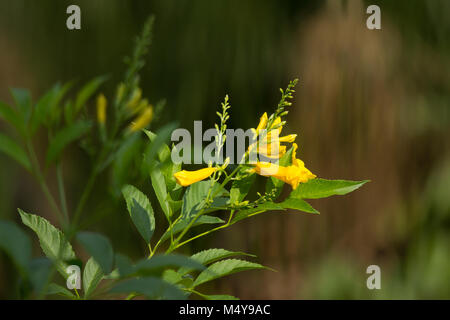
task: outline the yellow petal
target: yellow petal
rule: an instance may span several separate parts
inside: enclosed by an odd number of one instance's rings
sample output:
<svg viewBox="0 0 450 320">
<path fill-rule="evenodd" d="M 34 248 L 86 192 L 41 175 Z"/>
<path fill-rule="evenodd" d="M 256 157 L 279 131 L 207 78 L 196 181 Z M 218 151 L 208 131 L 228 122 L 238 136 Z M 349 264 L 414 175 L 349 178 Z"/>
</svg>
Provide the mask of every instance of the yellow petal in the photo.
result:
<svg viewBox="0 0 450 320">
<path fill-rule="evenodd" d="M 151 121 L 153 116 L 153 107 L 149 106 L 141 112 L 141 113 L 135 121 L 130 125 L 129 130 L 133 132 L 134 132 L 146 127 Z"/>
<path fill-rule="evenodd" d="M 258 132 L 263 129 L 265 129 L 268 121 L 268 118 L 267 113 L 265 113 L 261 116 L 260 121 L 256 129 L 256 132 Z"/>
<path fill-rule="evenodd" d="M 100 124 L 104 124 L 106 120 L 106 113 L 107 101 L 106 97 L 102 94 L 99 94 L 97 98 L 97 119 Z"/>
<path fill-rule="evenodd" d="M 282 181 L 291 185 L 293 189 L 296 189 L 300 183 L 304 183 L 311 179 L 314 179 L 316 176 L 303 166 L 296 166 L 292 165 L 287 167 L 281 166 L 267 162 L 258 162 L 254 167 L 255 172 L 263 176 L 268 176 L 276 178 Z"/>
<path fill-rule="evenodd" d="M 285 142 L 290 143 L 294 142 L 297 136 L 297 134 L 289 134 L 291 135 L 284 136 L 279 138 L 280 143 L 281 142 Z"/>
<path fill-rule="evenodd" d="M 217 170 L 217 168 L 203 168 L 203 169 L 192 171 L 183 170 L 178 172 L 174 174 L 175 179 L 178 184 L 185 187 L 190 185 L 196 182 L 203 180 L 207 178 Z"/>
</svg>

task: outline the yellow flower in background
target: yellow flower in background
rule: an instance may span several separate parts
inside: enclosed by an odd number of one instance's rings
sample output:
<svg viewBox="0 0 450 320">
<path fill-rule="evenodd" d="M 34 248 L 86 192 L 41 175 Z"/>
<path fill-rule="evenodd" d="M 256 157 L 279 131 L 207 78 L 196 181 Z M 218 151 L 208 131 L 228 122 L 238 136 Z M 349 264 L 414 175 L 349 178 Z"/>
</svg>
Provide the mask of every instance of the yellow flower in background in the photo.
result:
<svg viewBox="0 0 450 320">
<path fill-rule="evenodd" d="M 213 168 L 207 167 L 209 168 L 204 168 L 199 170 L 191 171 L 183 170 L 178 172 L 174 174 L 175 179 L 178 184 L 184 187 L 188 186 L 196 182 L 203 180 L 207 178 L 217 170 L 217 168 Z"/>
<path fill-rule="evenodd" d="M 107 101 L 106 97 L 102 94 L 99 94 L 97 98 L 97 119 L 99 123 L 103 125 L 106 121 L 106 113 Z"/>
<path fill-rule="evenodd" d="M 300 183 L 304 183 L 310 180 L 315 178 L 316 176 L 308 170 L 305 166 L 303 161 L 296 158 L 296 153 L 298 146 L 294 142 L 293 147 L 294 149 L 292 155 L 292 164 L 286 167 L 282 166 L 268 162 L 258 162 L 254 169 L 255 172 L 263 176 L 268 176 L 276 178 L 282 181 L 291 185 L 293 189 L 296 189 Z"/>
<path fill-rule="evenodd" d="M 131 98 L 127 104 L 127 106 L 130 110 L 134 111 L 137 106 L 139 105 L 141 98 L 142 94 L 142 90 L 140 88 L 136 88 L 133 93 Z"/>
<path fill-rule="evenodd" d="M 153 107 L 150 105 L 144 109 L 134 122 L 130 125 L 129 130 L 132 132 L 134 132 L 144 128 L 150 123 L 153 117 Z"/>
</svg>

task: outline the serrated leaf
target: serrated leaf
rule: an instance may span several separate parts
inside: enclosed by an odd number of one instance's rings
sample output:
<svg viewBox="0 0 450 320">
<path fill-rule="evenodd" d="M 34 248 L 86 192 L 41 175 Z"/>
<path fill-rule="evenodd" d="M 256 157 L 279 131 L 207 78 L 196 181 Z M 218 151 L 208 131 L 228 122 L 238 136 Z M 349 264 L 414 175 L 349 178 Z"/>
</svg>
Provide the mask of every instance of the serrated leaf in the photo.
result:
<svg viewBox="0 0 450 320">
<path fill-rule="evenodd" d="M 199 211 L 203 209 L 205 205 L 205 201 L 211 186 L 211 181 L 203 181 L 197 182 L 189 186 L 185 193 L 183 197 L 182 216 L 182 220 L 189 220 L 193 218 Z M 225 189 L 220 190 L 220 186 L 218 183 L 214 183 L 212 187 L 211 195 L 216 194 L 217 198 L 228 193 Z M 203 212 L 205 213 L 215 211 L 209 208 Z M 215 207 L 214 203 L 211 207 Z"/>
<path fill-rule="evenodd" d="M 164 177 L 162 173 L 158 168 L 154 168 L 151 172 L 150 177 L 151 175 L 151 181 L 155 194 L 162 209 L 168 221 L 169 221 L 172 214 L 171 207 L 169 203 L 168 195 L 167 193 L 167 189 Z"/>
<path fill-rule="evenodd" d="M 304 212 L 316 214 L 320 213 L 315 209 L 308 203 L 301 199 L 289 198 L 279 204 L 283 207 L 283 208 L 299 210 Z"/>
<path fill-rule="evenodd" d="M 267 202 L 262 204 L 261 204 L 254 208 L 252 208 L 241 210 L 236 213 L 232 219 L 231 224 L 233 224 L 239 221 L 258 214 L 268 211 L 280 210 L 282 211 L 286 210 L 280 204 L 271 202 Z"/>
<path fill-rule="evenodd" d="M 147 298 L 154 299 L 161 299 L 180 300 L 186 298 L 186 294 L 174 285 L 155 277 L 147 277 L 145 278 L 140 278 L 127 280 L 118 284 L 109 291 L 112 293 L 127 293 L 134 292 L 145 295 Z"/>
<path fill-rule="evenodd" d="M 256 176 L 256 174 L 250 174 L 250 175 L 242 177 L 241 179 L 234 180 L 230 191 L 230 203 L 232 204 L 243 201 L 246 196 L 250 190 L 255 180 Z M 246 170 L 248 169 L 244 169 L 242 170 Z"/>
<path fill-rule="evenodd" d="M 163 280 L 175 285 L 183 281 L 183 277 L 173 269 L 168 269 L 163 272 L 162 278 Z"/>
<path fill-rule="evenodd" d="M 83 279 L 82 277 L 83 283 L 84 297 L 87 298 L 91 295 L 96 288 L 99 283 L 102 279 L 104 274 L 101 268 L 92 256 L 87 262 L 84 268 L 83 275 Z"/>
<path fill-rule="evenodd" d="M 149 216 L 146 210 L 138 203 L 136 199 L 133 199 L 133 203 L 134 203 L 131 209 L 131 216 L 132 220 L 139 232 L 146 242 L 148 244 L 149 244 L 152 236 L 151 224 Z"/>
<path fill-rule="evenodd" d="M 13 222 L 4 220 L 0 220 L 0 249 L 4 250 L 12 259 L 24 276 L 24 274 L 31 258 L 31 241 L 26 233 L 21 229 Z"/>
<path fill-rule="evenodd" d="M 193 227 L 194 227 L 205 224 L 212 224 L 225 223 L 225 221 L 219 218 L 214 216 L 202 215 L 196 220 L 192 226 Z M 181 232 L 188 225 L 190 221 L 188 220 L 179 220 L 174 226 L 172 230 L 172 234 L 175 235 Z M 165 241 L 170 238 L 170 231 L 166 231 L 161 238 L 161 242 Z"/>
<path fill-rule="evenodd" d="M 149 243 L 155 229 L 155 221 L 153 209 L 148 198 L 139 190 L 135 187 L 131 185 L 126 185 L 122 190 L 122 192 L 126 202 L 128 211 L 134 224 L 146 242 Z M 145 210 L 146 218 L 142 215 L 143 212 L 139 210 L 131 210 L 134 206 L 135 200 L 139 205 L 139 206 Z"/>
<path fill-rule="evenodd" d="M 193 287 L 195 287 L 199 285 L 210 281 L 219 278 L 236 273 L 249 270 L 258 269 L 267 269 L 267 268 L 259 264 L 247 261 L 235 259 L 227 259 L 215 263 L 211 265 L 205 270 L 201 272 L 194 282 Z"/>
<path fill-rule="evenodd" d="M 31 164 L 29 159 L 25 151 L 17 143 L 7 136 L 3 134 L 0 133 L 0 151 L 3 152 L 15 160 L 19 163 L 26 169 L 31 172 Z"/>
<path fill-rule="evenodd" d="M 87 121 L 80 121 L 64 128 L 55 135 L 51 140 L 46 155 L 46 164 L 47 166 L 58 158 L 62 150 L 70 143 L 78 139 L 90 130 L 92 123 Z"/>
<path fill-rule="evenodd" d="M 194 292 L 198 295 L 206 300 L 239 300 L 239 298 L 229 295 L 206 295 L 198 292 Z"/>
<path fill-rule="evenodd" d="M 67 277 L 66 270 L 66 265 L 65 261 L 69 261 L 77 258 L 70 244 L 66 239 L 62 232 L 56 228 L 47 220 L 39 216 L 26 213 L 20 209 L 18 209 L 22 222 L 32 230 L 35 232 L 38 237 L 42 250 L 46 256 L 56 262 L 57 269 L 65 278 Z"/>
<path fill-rule="evenodd" d="M 203 265 L 207 265 L 222 259 L 228 258 L 234 256 L 245 255 L 254 257 L 254 255 L 249 254 L 242 252 L 235 252 L 223 249 L 218 249 L 212 248 L 214 249 L 208 249 L 197 253 L 191 256 L 191 259 L 195 260 Z M 194 270 L 185 267 L 178 269 L 178 273 L 181 275 L 184 275 Z"/>
<path fill-rule="evenodd" d="M 85 249 L 95 260 L 98 263 L 104 274 L 109 274 L 112 270 L 114 255 L 112 247 L 109 239 L 102 235 L 97 233 L 91 232 L 79 232 L 76 237 L 78 241 Z"/>
<path fill-rule="evenodd" d="M 202 270 L 206 268 L 200 263 L 188 257 L 182 255 L 176 254 L 167 254 L 165 255 L 156 255 L 149 259 L 144 259 L 138 262 L 133 268 L 133 275 L 138 276 L 160 275 L 165 269 L 170 268 L 177 268 L 186 267 L 195 270 Z"/>
<path fill-rule="evenodd" d="M 353 191 L 359 188 L 370 180 L 358 181 L 336 180 L 329 180 L 316 178 L 304 183 L 300 184 L 297 189 L 293 190 L 289 196 L 289 198 L 310 199 L 314 199 L 323 198 L 335 195 L 344 195 Z"/>
<path fill-rule="evenodd" d="M 54 283 L 50 283 L 47 289 L 47 295 L 59 295 L 67 297 L 72 299 L 76 299 L 77 297 L 71 292 L 67 289 L 59 285 Z"/>
</svg>

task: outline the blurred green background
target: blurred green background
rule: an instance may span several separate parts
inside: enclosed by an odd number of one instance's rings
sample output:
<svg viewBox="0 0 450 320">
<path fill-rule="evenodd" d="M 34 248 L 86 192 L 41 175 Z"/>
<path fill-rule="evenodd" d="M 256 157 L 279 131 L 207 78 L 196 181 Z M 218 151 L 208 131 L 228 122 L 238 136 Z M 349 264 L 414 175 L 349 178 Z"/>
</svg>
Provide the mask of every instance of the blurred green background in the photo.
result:
<svg viewBox="0 0 450 320">
<path fill-rule="evenodd" d="M 320 216 L 289 213 L 267 213 L 196 242 L 188 249 L 194 252 L 210 246 L 255 253 L 262 264 L 275 268 L 279 272 L 257 271 L 229 277 L 210 286 L 213 292 L 229 293 L 244 299 L 366 299 L 383 298 L 406 299 L 450 299 L 450 40 L 450 0 L 345 1 L 271 1 L 103 0 L 65 1 L 2 0 L 0 4 L 0 101 L 11 102 L 8 87 L 25 87 L 31 90 L 34 101 L 55 83 L 76 80 L 81 83 L 98 75 L 111 75 L 102 91 L 111 97 L 125 70 L 122 58 L 131 51 L 134 38 L 149 14 L 156 14 L 153 42 L 142 76 L 143 94 L 153 102 L 166 97 L 167 104 L 154 129 L 176 119 L 182 127 L 193 129 L 193 120 L 204 120 L 204 128 L 213 126 L 220 101 L 229 93 L 232 107 L 230 128 L 254 128 L 262 112 L 274 110 L 279 98 L 279 89 L 296 77 L 300 79 L 286 131 L 299 133 L 300 156 L 311 171 L 324 178 L 371 179 L 370 183 L 351 195 L 320 200 L 311 203 L 321 212 Z M 146 249 L 128 220 L 123 200 L 101 186 L 109 180 L 104 176 L 90 204 L 90 210 L 101 213 L 101 219 L 92 219 L 86 228 L 101 231 L 110 237 L 116 250 L 138 258 Z M 18 221 L 17 206 L 55 221 L 36 182 L 9 158 L 0 153 L 0 218 Z M 74 147 L 66 158 L 65 173 L 69 205 L 76 202 L 89 170 L 86 157 Z M 0 298 L 10 298 L 15 271 L 5 254 L 0 254 Z M 82 30 L 69 32 L 66 27 L 66 6 L 75 3 L 81 7 Z M 381 8 L 382 30 L 367 30 L 365 10 L 369 4 L 378 4 Z M 366 268 L 373 263 L 381 268 L 381 290 L 368 290 Z M 150 192 L 149 180 L 142 184 Z M 1 122 L 0 130 L 9 129 Z M 83 215 L 89 220 L 90 211 Z"/>
</svg>

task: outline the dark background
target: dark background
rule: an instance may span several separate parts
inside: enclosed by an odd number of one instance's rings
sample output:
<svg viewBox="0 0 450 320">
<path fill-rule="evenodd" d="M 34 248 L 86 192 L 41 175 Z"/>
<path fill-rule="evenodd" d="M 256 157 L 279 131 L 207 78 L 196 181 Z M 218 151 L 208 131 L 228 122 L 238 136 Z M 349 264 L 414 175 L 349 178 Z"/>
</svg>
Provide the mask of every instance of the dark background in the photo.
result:
<svg viewBox="0 0 450 320">
<path fill-rule="evenodd" d="M 154 102 L 166 97 L 167 105 L 155 127 L 174 120 L 190 130 L 194 120 L 204 120 L 204 126 L 213 127 L 216 112 L 225 94 L 229 94 L 232 107 L 229 127 L 241 128 L 255 127 L 262 112 L 274 110 L 279 97 L 279 89 L 297 76 L 300 81 L 285 131 L 299 133 L 300 156 L 311 171 L 324 178 L 371 179 L 371 183 L 348 196 L 325 199 L 311 203 L 321 212 L 320 216 L 291 213 L 268 213 L 196 242 L 186 252 L 218 247 L 255 253 L 258 261 L 279 271 L 258 271 L 232 276 L 205 289 L 249 299 L 354 298 L 450 298 L 450 147 L 450 108 L 450 2 L 445 0 L 349 1 L 193 1 L 177 0 L 153 1 L 97 0 L 93 1 L 1 0 L 0 5 L 0 100 L 11 102 L 8 87 L 25 87 L 31 90 L 34 101 L 55 83 L 77 79 L 81 83 L 103 73 L 111 76 L 101 90 L 111 97 L 125 70 L 122 58 L 132 50 L 134 37 L 149 14 L 156 15 L 153 43 L 141 76 L 144 95 Z M 48 205 L 35 181 L 9 158 L 0 153 L 0 217 L 18 222 L 17 206 L 57 222 L 47 211 Z M 138 259 L 146 249 L 128 220 L 123 201 L 99 190 L 89 208 L 103 211 L 102 221 L 92 221 L 88 228 L 108 234 L 117 250 Z M 89 169 L 85 156 L 71 149 L 64 168 L 70 207 L 76 202 Z M 15 271 L 5 255 L 0 254 L 0 297 L 8 298 Z M 77 3 L 81 8 L 82 30 L 69 32 L 66 27 L 66 7 Z M 366 267 L 372 264 L 380 265 L 382 274 L 382 290 L 369 291 L 366 287 Z M 367 30 L 365 10 L 370 3 L 381 6 L 382 30 Z"/>
</svg>

